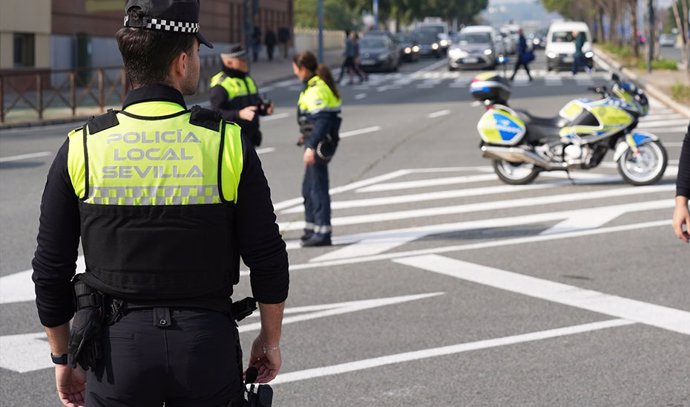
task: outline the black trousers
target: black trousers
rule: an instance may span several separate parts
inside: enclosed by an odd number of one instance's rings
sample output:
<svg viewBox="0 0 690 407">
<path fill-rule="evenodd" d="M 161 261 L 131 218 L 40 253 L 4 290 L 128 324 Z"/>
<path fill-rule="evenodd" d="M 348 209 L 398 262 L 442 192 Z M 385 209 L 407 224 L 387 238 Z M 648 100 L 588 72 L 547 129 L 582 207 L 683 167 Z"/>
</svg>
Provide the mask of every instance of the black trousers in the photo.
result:
<svg viewBox="0 0 690 407">
<path fill-rule="evenodd" d="M 311 230 L 316 233 L 331 235 L 331 202 L 329 192 L 329 186 L 328 163 L 317 156 L 316 161 L 313 165 L 306 166 L 302 187 L 302 193 L 304 201 L 305 213 L 305 229 Z"/>
<path fill-rule="evenodd" d="M 104 355 L 95 370 L 87 371 L 86 407 L 161 407 L 165 402 L 165 407 L 226 407 L 233 400 L 240 398 L 243 392 L 241 363 L 242 359 L 237 328 L 230 316 L 218 312 L 196 309 L 155 308 L 130 311 L 121 320 L 105 329 L 102 341 Z"/>
</svg>

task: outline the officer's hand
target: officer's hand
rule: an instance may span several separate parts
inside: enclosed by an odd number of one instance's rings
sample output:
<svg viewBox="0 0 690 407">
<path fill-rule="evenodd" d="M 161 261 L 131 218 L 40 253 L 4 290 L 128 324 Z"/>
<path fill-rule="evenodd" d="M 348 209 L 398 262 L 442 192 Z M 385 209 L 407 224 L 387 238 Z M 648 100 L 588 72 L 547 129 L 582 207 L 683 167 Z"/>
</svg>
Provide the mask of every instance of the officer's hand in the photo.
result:
<svg viewBox="0 0 690 407">
<path fill-rule="evenodd" d="M 249 366 L 254 367 L 258 370 L 257 383 L 268 383 L 276 377 L 280 369 L 282 362 L 280 348 L 276 345 L 265 345 L 260 336 L 257 336 L 252 345 Z"/>
<path fill-rule="evenodd" d="M 85 399 L 86 377 L 85 372 L 79 367 L 73 369 L 67 365 L 55 365 L 56 386 L 59 398 L 63 405 L 67 407 L 81 407 L 85 405 Z"/>
<path fill-rule="evenodd" d="M 306 148 L 304 153 L 303 160 L 305 165 L 309 166 L 315 164 L 316 161 L 315 156 L 315 150 L 311 148 Z"/>
<path fill-rule="evenodd" d="M 672 224 L 675 233 L 678 238 L 686 243 L 690 243 L 690 214 L 688 207 L 687 199 L 680 197 L 676 197 L 676 204 L 673 216 Z M 685 230 L 682 228 L 685 227 Z"/>
<path fill-rule="evenodd" d="M 244 120 L 248 121 L 252 121 L 256 115 L 257 110 L 257 106 L 249 106 L 244 108 L 239 111 L 239 117 Z"/>
<path fill-rule="evenodd" d="M 266 111 L 266 115 L 272 115 L 274 111 L 274 107 L 272 103 L 268 105 L 267 104 Z"/>
</svg>

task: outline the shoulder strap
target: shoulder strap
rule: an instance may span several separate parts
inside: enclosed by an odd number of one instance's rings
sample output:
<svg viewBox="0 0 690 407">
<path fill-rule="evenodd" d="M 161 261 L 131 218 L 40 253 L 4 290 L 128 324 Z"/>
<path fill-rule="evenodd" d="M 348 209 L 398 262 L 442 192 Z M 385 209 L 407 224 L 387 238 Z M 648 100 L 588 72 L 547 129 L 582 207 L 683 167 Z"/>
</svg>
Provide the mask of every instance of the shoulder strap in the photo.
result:
<svg viewBox="0 0 690 407">
<path fill-rule="evenodd" d="M 119 125 L 119 122 L 117 118 L 117 112 L 110 108 L 106 113 L 101 115 L 92 117 L 87 123 L 89 134 L 94 134 L 112 127 Z"/>
<path fill-rule="evenodd" d="M 195 104 L 190 110 L 191 113 L 189 122 L 191 124 L 206 128 L 210 130 L 219 131 L 220 127 L 220 123 L 222 119 L 221 115 L 217 112 L 212 110 L 203 108 Z"/>
</svg>

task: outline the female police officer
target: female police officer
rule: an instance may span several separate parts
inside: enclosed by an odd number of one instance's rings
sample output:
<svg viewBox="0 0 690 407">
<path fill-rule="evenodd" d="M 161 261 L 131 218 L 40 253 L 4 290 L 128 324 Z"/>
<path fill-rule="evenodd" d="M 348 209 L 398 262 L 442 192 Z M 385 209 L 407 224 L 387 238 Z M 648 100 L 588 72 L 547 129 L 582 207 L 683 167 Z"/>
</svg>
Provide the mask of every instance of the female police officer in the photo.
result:
<svg viewBox="0 0 690 407">
<path fill-rule="evenodd" d="M 328 173 L 328 164 L 334 155 L 339 139 L 341 100 L 330 70 L 326 66 L 318 64 L 315 56 L 311 52 L 307 51 L 293 56 L 293 72 L 305 84 L 298 100 L 298 120 L 301 135 L 300 144 L 305 146 L 303 160 L 306 167 L 302 187 L 305 210 L 305 232 L 301 239 L 302 246 L 331 246 L 331 215 Z"/>
<path fill-rule="evenodd" d="M 267 382 L 276 376 L 281 364 L 279 344 L 284 303 L 288 288 L 287 255 L 275 221 L 268 185 L 253 147 L 241 138 L 239 126 L 224 122 L 218 113 L 196 107 L 187 110 L 183 96 L 195 93 L 199 77 L 199 43 L 211 46 L 198 32 L 199 0 L 128 0 L 124 27 L 116 35 L 132 90 L 127 96 L 122 111 L 110 111 L 70 133 L 51 166 L 42 201 L 38 245 L 33 263 L 38 313 L 46 331 L 54 363 L 58 393 L 64 406 L 86 405 L 90 407 L 177 406 L 225 407 L 243 397 L 242 370 L 237 327 L 233 320 L 230 296 L 239 279 L 239 257 L 249 266 L 252 291 L 261 309 L 261 330 L 253 344 L 248 364 L 259 369 L 258 382 Z M 87 270 L 71 288 L 80 237 Z M 87 376 L 76 364 L 88 369 Z M 74 293 L 78 312 L 74 314 Z"/>
</svg>

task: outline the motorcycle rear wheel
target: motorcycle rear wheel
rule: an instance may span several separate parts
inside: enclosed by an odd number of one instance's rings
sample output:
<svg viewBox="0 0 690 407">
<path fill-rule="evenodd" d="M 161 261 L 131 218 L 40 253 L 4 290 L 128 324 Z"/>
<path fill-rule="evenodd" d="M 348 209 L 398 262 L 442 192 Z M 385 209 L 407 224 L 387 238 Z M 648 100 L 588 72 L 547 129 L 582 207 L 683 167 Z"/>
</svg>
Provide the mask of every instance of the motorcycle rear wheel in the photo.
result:
<svg viewBox="0 0 690 407">
<path fill-rule="evenodd" d="M 628 149 L 618 160 L 618 170 L 620 174 L 627 183 L 637 186 L 651 185 L 657 183 L 663 176 L 668 162 L 667 153 L 662 144 L 658 141 L 655 141 L 639 146 L 640 155 L 635 157 L 632 150 Z"/>
<path fill-rule="evenodd" d="M 496 174 L 503 182 L 512 185 L 522 185 L 531 183 L 539 175 L 540 169 L 532 164 L 526 163 L 515 163 L 504 160 L 493 160 L 493 167 Z"/>
</svg>

